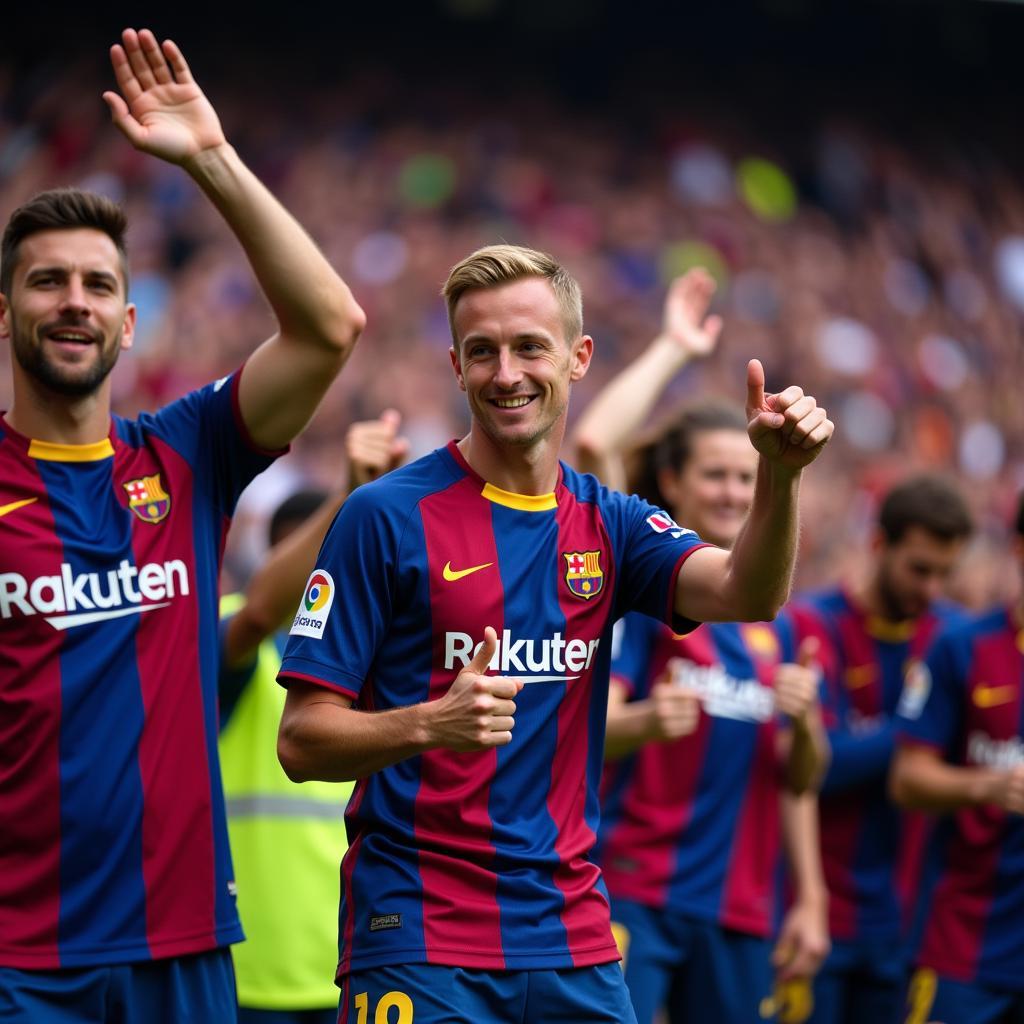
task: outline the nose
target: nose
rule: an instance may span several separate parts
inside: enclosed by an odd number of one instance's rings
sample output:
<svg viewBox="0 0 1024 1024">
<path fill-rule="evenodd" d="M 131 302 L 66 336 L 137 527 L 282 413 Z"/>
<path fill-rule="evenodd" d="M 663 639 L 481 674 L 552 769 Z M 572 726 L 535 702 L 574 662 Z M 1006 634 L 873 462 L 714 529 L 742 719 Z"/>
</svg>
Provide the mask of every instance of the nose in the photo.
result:
<svg viewBox="0 0 1024 1024">
<path fill-rule="evenodd" d="M 87 291 L 82 280 L 77 275 L 73 275 L 68 278 L 60 297 L 59 309 L 62 314 L 72 314 L 80 317 L 88 315 L 91 309 Z"/>
<path fill-rule="evenodd" d="M 522 379 L 522 373 L 516 358 L 508 349 L 500 349 L 498 356 L 498 364 L 494 379 L 495 385 L 503 389 L 514 389 Z"/>
</svg>

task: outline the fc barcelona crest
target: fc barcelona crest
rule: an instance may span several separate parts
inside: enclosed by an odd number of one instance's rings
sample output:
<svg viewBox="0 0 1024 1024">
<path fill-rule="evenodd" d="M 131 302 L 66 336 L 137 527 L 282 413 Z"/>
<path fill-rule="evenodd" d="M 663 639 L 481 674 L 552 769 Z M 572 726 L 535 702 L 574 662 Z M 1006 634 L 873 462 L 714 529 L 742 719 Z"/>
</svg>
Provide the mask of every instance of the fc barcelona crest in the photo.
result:
<svg viewBox="0 0 1024 1024">
<path fill-rule="evenodd" d="M 149 523 L 157 523 L 167 516 L 170 506 L 170 496 L 163 490 L 159 473 L 153 476 L 136 479 L 123 484 L 129 498 L 129 507 L 139 519 Z"/>
<path fill-rule="evenodd" d="M 566 563 L 565 579 L 571 592 L 578 597 L 588 600 L 598 595 L 603 587 L 604 575 L 600 565 L 600 551 L 562 553 Z"/>
</svg>

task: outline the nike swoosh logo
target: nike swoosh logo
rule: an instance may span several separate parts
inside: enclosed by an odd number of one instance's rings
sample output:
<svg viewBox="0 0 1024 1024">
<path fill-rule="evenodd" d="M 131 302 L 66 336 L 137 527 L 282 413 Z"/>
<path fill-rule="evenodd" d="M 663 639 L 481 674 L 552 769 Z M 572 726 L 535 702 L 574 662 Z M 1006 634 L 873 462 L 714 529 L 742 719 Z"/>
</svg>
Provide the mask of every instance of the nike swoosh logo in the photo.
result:
<svg viewBox="0 0 1024 1024">
<path fill-rule="evenodd" d="M 450 561 L 444 566 L 442 575 L 446 581 L 453 582 L 471 574 L 491 566 L 493 562 L 486 563 L 459 570 L 452 570 Z"/>
<path fill-rule="evenodd" d="M 0 507 L 0 518 L 20 508 L 36 502 L 39 499 L 34 497 L 13 502 Z"/>
<path fill-rule="evenodd" d="M 1016 686 L 1012 685 L 993 686 L 979 685 L 972 691 L 972 700 L 978 708 L 990 708 L 1008 703 L 1015 698 L 1017 690 Z"/>
</svg>

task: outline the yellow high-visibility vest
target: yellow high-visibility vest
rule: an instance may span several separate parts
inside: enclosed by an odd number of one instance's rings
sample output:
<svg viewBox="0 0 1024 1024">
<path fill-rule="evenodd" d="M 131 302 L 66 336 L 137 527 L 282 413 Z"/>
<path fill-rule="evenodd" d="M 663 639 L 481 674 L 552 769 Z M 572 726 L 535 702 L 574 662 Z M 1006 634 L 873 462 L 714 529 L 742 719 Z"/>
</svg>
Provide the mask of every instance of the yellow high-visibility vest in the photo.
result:
<svg viewBox="0 0 1024 1024">
<path fill-rule="evenodd" d="M 277 732 L 287 692 L 275 680 L 281 661 L 273 636 L 260 644 L 256 665 L 220 737 L 219 746 L 238 905 L 247 940 L 232 947 L 240 1006 L 277 1010 L 324 1008 L 337 1005 L 339 994 L 333 982 L 338 956 L 339 865 L 346 846 L 343 814 L 353 783 L 291 782 L 281 767 L 276 754 Z M 222 617 L 240 608 L 244 598 L 236 593 L 221 599 Z"/>
</svg>

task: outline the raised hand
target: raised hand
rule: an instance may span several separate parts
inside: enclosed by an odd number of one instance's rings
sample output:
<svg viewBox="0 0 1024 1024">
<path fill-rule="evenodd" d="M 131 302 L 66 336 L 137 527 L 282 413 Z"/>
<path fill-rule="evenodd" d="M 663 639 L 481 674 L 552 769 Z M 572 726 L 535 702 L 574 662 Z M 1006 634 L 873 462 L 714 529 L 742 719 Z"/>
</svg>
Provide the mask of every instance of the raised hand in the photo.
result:
<svg viewBox="0 0 1024 1024">
<path fill-rule="evenodd" d="M 662 741 L 673 740 L 693 733 L 697 727 L 700 715 L 700 702 L 698 696 L 692 689 L 679 685 L 673 681 L 670 673 L 666 673 L 653 683 L 649 696 L 650 712 L 650 739 Z"/>
<path fill-rule="evenodd" d="M 432 736 L 434 745 L 464 752 L 510 744 L 516 706 L 514 699 L 524 684 L 519 679 L 486 675 L 487 668 L 497 648 L 497 636 L 494 628 L 486 627 L 483 642 L 468 666 L 459 673 L 446 694 L 428 705 L 432 721 Z"/>
<path fill-rule="evenodd" d="M 397 434 L 401 423 L 401 414 L 393 409 L 386 409 L 377 420 L 354 422 L 346 433 L 345 446 L 349 464 L 350 490 L 397 468 L 408 456 L 409 442 Z"/>
<path fill-rule="evenodd" d="M 716 315 L 707 316 L 707 311 L 716 287 L 715 281 L 707 271 L 698 267 L 690 270 L 673 281 L 666 296 L 663 314 L 663 335 L 669 338 L 690 357 L 702 357 L 711 353 L 716 346 L 723 324 L 722 318 Z"/>
<path fill-rule="evenodd" d="M 820 673 L 817 663 L 819 644 L 817 637 L 809 636 L 803 640 L 798 650 L 796 663 L 784 663 L 776 669 L 773 686 L 777 711 L 794 719 L 802 719 L 815 704 L 817 699 Z"/>
<path fill-rule="evenodd" d="M 797 386 L 792 386 L 777 394 L 765 393 L 765 379 L 763 367 L 759 360 L 753 359 L 748 362 L 746 410 L 749 435 L 752 443 L 764 459 L 781 467 L 798 470 L 810 464 L 821 452 L 834 431 L 834 424 L 827 417 L 825 409 L 817 405 L 816 400 Z"/>
<path fill-rule="evenodd" d="M 226 141 L 216 112 L 193 78 L 181 51 L 173 41 L 167 39 L 160 45 L 150 30 L 124 29 L 122 43 L 113 45 L 110 51 L 111 61 L 120 92 L 109 91 L 102 93 L 114 122 L 135 148 L 176 164 L 184 164 L 203 151 L 223 145 Z"/>
</svg>

